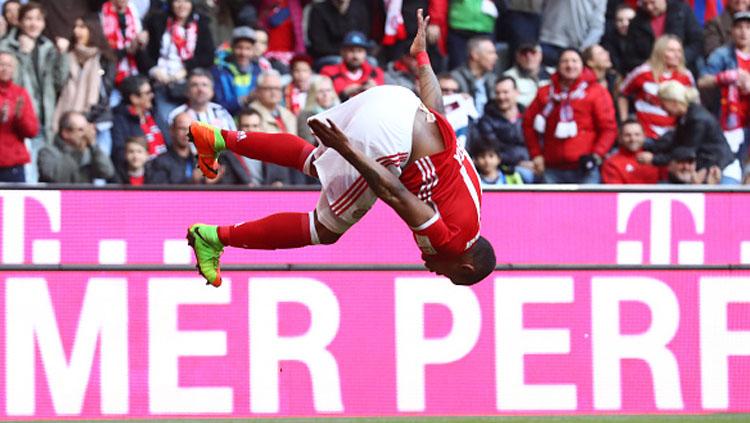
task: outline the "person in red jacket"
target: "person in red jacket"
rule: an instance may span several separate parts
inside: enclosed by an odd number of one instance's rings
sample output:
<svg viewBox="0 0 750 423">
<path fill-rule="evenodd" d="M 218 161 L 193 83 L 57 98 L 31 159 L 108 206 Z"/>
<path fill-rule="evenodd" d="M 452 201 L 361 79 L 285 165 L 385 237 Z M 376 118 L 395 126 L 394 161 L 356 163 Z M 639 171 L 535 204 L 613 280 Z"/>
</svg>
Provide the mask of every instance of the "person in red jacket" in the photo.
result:
<svg viewBox="0 0 750 423">
<path fill-rule="evenodd" d="M 613 146 L 617 133 L 613 101 L 606 88 L 597 82 L 594 73 L 583 66 L 583 61 L 579 51 L 572 49 L 566 49 L 561 52 L 556 72 L 551 79 L 551 84 L 540 89 L 524 115 L 523 130 L 529 152 L 534 164 L 534 169 L 537 174 L 542 175 L 545 183 L 571 183 L 584 184 L 600 182 L 599 166 L 603 158 Z"/>
<path fill-rule="evenodd" d="M 643 150 L 643 146 L 646 138 L 643 127 L 636 119 L 629 119 L 622 123 L 619 138 L 619 151 L 606 159 L 601 168 L 601 174 L 603 183 L 610 184 L 656 184 L 659 180 L 659 169 L 653 165 L 641 163 L 637 160 L 637 154 Z"/>
<path fill-rule="evenodd" d="M 384 73 L 379 67 L 371 65 L 367 59 L 367 54 L 371 44 L 364 34 L 358 31 L 351 31 L 345 35 L 340 52 L 342 60 L 339 64 L 325 66 L 321 69 L 320 74 L 330 77 L 334 84 L 334 88 L 342 102 L 372 87 L 384 84 Z"/>
<path fill-rule="evenodd" d="M 0 153 L 0 182 L 25 182 L 24 165 L 30 162 L 30 156 L 23 139 L 35 137 L 39 131 L 39 122 L 34 111 L 32 102 L 26 90 L 12 82 L 17 60 L 12 54 L 5 52 L 0 52 Z"/>
</svg>

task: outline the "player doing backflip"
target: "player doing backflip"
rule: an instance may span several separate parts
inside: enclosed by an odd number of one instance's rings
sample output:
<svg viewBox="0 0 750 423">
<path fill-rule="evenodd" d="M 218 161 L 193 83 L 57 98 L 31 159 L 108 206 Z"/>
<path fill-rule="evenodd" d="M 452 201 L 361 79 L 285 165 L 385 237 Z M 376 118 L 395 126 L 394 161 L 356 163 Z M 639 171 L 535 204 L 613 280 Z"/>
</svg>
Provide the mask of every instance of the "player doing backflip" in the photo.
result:
<svg viewBox="0 0 750 423">
<path fill-rule="evenodd" d="M 187 237 L 196 257 L 200 273 L 214 286 L 222 284 L 219 260 L 225 246 L 253 249 L 271 249 L 294 248 L 318 244 L 332 244 L 367 212 L 378 198 L 390 206 L 411 229 L 427 269 L 437 274 L 447 276 L 454 284 L 469 285 L 479 282 L 494 270 L 496 261 L 492 246 L 480 233 L 480 210 L 482 195 L 478 176 L 467 153 L 457 145 L 455 133 L 442 115 L 442 96 L 426 52 L 426 28 L 430 18 L 423 18 L 421 8 L 417 13 L 418 31 L 410 51 L 419 63 L 420 99 L 408 89 L 397 86 L 383 86 L 372 88 L 335 107 L 313 117 L 307 122 L 320 142 L 318 148 L 293 135 L 227 131 L 196 122 L 191 125 L 190 135 L 198 151 L 200 169 L 209 178 L 217 176 L 217 156 L 226 149 L 250 158 L 294 168 L 321 179 L 322 191 L 317 206 L 310 213 L 279 213 L 257 220 L 230 226 L 191 225 Z"/>
</svg>

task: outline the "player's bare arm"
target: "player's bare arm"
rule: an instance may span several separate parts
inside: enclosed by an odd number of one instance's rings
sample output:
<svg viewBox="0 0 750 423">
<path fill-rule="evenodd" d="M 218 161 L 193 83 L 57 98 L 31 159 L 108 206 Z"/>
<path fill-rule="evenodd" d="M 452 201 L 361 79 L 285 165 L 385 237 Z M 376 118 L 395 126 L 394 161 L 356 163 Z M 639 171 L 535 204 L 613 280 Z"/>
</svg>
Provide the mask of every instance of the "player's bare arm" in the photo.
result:
<svg viewBox="0 0 750 423">
<path fill-rule="evenodd" d="M 444 113 L 442 95 L 437 78 L 430 64 L 426 63 L 418 66 L 418 80 L 420 91 L 420 98 L 426 106 L 442 114 Z M 410 54 L 415 58 L 421 53 L 426 54 L 427 42 L 427 29 L 430 20 L 429 16 L 425 18 L 422 9 L 417 9 L 417 15 L 418 29 L 410 49 Z"/>
<path fill-rule="evenodd" d="M 374 193 L 387 204 L 411 227 L 418 227 L 434 216 L 436 212 L 428 205 L 420 200 L 405 187 L 394 174 L 385 167 L 352 146 L 347 137 L 332 121 L 328 120 L 327 125 L 319 120 L 313 119 L 308 123 L 313 132 L 324 145 L 335 150 L 357 169 Z"/>
</svg>

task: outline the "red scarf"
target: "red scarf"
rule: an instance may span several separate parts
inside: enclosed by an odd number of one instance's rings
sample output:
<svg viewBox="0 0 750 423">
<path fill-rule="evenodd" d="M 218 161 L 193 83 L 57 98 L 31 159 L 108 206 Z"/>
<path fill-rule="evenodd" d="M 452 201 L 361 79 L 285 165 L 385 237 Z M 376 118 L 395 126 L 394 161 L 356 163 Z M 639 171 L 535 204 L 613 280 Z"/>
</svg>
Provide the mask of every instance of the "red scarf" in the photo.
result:
<svg viewBox="0 0 750 423">
<path fill-rule="evenodd" d="M 119 20 L 118 14 L 112 5 L 111 1 L 107 1 L 102 8 L 102 19 L 103 31 L 111 48 L 118 51 L 128 49 L 137 36 L 136 20 L 130 7 L 126 7 L 124 13 L 126 25 L 124 36 Z M 115 83 L 118 84 L 124 79 L 129 76 L 138 74 L 137 65 L 135 55 L 128 53 L 117 64 L 115 79 Z"/>
<path fill-rule="evenodd" d="M 167 152 L 167 147 L 162 133 L 151 114 L 147 110 L 140 120 L 140 126 L 148 143 L 148 148 L 149 158 L 153 158 L 162 153 Z M 136 110 L 129 106 L 129 112 L 134 115 L 137 116 Z"/>
<path fill-rule="evenodd" d="M 197 41 L 197 23 L 195 19 L 191 21 L 184 26 L 178 24 L 170 17 L 167 22 L 167 27 L 170 33 L 172 41 L 176 48 L 181 59 L 185 61 L 192 59 L 194 55 Z"/>
</svg>

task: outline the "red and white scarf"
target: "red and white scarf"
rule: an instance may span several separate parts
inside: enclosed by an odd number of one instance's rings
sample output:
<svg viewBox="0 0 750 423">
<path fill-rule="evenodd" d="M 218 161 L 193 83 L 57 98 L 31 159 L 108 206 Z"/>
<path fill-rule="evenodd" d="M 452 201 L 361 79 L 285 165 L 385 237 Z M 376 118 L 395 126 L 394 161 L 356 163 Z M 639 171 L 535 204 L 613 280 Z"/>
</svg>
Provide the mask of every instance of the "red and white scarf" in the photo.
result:
<svg viewBox="0 0 750 423">
<path fill-rule="evenodd" d="M 170 17 L 167 22 L 167 28 L 170 34 L 171 39 L 177 50 L 179 57 L 184 61 L 192 59 L 194 55 L 197 41 L 197 24 L 196 20 L 192 20 L 185 26 L 180 25 L 177 23 Z"/>
<path fill-rule="evenodd" d="M 134 16 L 130 7 L 126 7 L 124 13 L 126 25 L 124 35 L 119 20 L 118 14 L 111 2 L 107 1 L 102 8 L 102 22 L 104 34 L 111 48 L 117 51 L 122 50 L 127 50 L 135 39 L 138 31 L 136 17 Z M 134 54 L 127 53 L 117 64 L 115 79 L 115 83 L 118 84 L 127 77 L 138 74 L 136 59 Z"/>
<path fill-rule="evenodd" d="M 392 45 L 399 41 L 407 38 L 407 34 L 403 17 L 401 12 L 403 0 L 384 0 L 386 12 L 384 35 L 382 42 L 383 45 Z"/>
<path fill-rule="evenodd" d="M 546 122 L 547 118 L 553 110 L 556 104 L 559 104 L 559 120 L 555 129 L 555 138 L 562 139 L 575 137 L 578 133 L 574 112 L 571 101 L 584 98 L 589 84 L 585 81 L 581 81 L 570 88 L 575 88 L 572 92 L 568 89 L 562 90 L 558 87 L 554 83 L 550 85 L 550 89 L 548 101 L 541 113 L 536 115 L 534 119 L 534 128 L 539 134 L 544 134 L 546 130 Z M 556 88 L 561 91 L 556 93 Z"/>
</svg>

